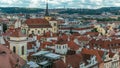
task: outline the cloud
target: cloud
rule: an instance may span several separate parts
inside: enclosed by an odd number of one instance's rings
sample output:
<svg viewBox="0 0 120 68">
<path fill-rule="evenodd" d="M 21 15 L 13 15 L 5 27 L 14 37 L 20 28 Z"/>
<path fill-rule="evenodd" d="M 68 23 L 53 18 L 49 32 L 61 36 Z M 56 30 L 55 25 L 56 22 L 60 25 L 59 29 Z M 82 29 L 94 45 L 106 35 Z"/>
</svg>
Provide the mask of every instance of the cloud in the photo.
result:
<svg viewBox="0 0 120 68">
<path fill-rule="evenodd" d="M 120 0 L 48 0 L 49 4 L 49 8 L 60 8 L 61 6 L 61 8 L 65 6 L 68 8 L 74 8 L 72 7 L 77 8 L 94 8 L 109 7 L 116 7 L 114 6 L 120 7 Z M 11 7 L 9 6 L 13 7 L 17 7 L 15 6 L 20 7 L 24 7 L 39 8 L 45 8 L 45 6 L 46 0 L 0 0 L 0 7 Z"/>
</svg>

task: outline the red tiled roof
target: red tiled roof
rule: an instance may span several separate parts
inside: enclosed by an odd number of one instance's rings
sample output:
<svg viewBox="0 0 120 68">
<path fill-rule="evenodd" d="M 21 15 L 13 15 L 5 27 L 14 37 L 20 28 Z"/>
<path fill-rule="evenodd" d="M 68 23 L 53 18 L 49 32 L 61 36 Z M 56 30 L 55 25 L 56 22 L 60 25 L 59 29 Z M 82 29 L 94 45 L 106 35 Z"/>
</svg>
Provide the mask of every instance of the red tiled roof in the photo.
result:
<svg viewBox="0 0 120 68">
<path fill-rule="evenodd" d="M 74 28 L 71 30 L 87 30 L 92 28 L 94 27 L 87 27 L 83 28 Z M 70 30 L 72 28 L 59 28 L 62 30 Z"/>
<path fill-rule="evenodd" d="M 61 39 L 57 39 L 59 40 L 55 43 L 58 44 L 66 44 L 66 40 L 65 42 L 61 37 Z"/>
<path fill-rule="evenodd" d="M 9 49 L 2 45 L 0 45 L 0 68 L 15 68 L 15 67 L 17 63 L 21 66 L 16 68 L 21 68 L 22 66 L 26 64 L 26 62 L 21 58 L 17 55 L 10 51 Z"/>
<path fill-rule="evenodd" d="M 40 40 L 42 36 L 38 35 L 37 36 L 37 40 Z"/>
<path fill-rule="evenodd" d="M 61 60 L 58 60 L 53 63 L 53 68 L 67 68 L 66 64 Z"/>
<path fill-rule="evenodd" d="M 12 28 L 13 29 L 10 28 L 8 29 L 7 29 L 5 33 L 2 35 L 7 36 L 9 36 L 16 30 Z"/>
<path fill-rule="evenodd" d="M 64 41 L 67 41 L 68 39 L 68 35 L 64 34 L 60 34 L 62 35 L 58 37 L 58 40 L 61 39 Z"/>
<path fill-rule="evenodd" d="M 39 49 L 38 50 L 46 48 L 46 46 L 51 46 L 53 44 L 50 42 L 45 42 L 41 43 L 41 45 Z"/>
<path fill-rule="evenodd" d="M 81 36 L 77 38 L 79 39 L 77 40 L 82 41 L 89 41 L 90 39 L 86 36 Z"/>
<path fill-rule="evenodd" d="M 79 49 L 80 48 L 79 45 L 78 45 L 73 41 L 68 41 L 68 43 L 67 43 L 69 48 L 72 50 L 76 50 L 75 51 Z"/>
<path fill-rule="evenodd" d="M 36 53 L 34 52 L 30 52 L 28 56 L 27 57 L 28 61 L 32 59 L 32 54 Z"/>
<path fill-rule="evenodd" d="M 35 46 L 36 45 L 35 41 L 31 42 L 28 42 L 27 45 L 27 49 L 32 49 L 34 45 Z"/>
<path fill-rule="evenodd" d="M 51 28 L 51 26 L 47 20 L 45 19 L 39 18 L 35 18 L 37 19 L 28 19 L 25 21 L 27 25 L 31 28 L 47 28 L 45 27 L 50 28 Z"/>
<path fill-rule="evenodd" d="M 52 28 L 52 26 L 50 25 L 27 25 L 31 28 Z"/>
<path fill-rule="evenodd" d="M 21 30 L 22 29 L 18 28 L 13 31 L 15 32 L 12 32 L 10 36 L 13 37 L 25 37 L 27 35 L 22 34 Z"/>
<path fill-rule="evenodd" d="M 89 45 L 92 47 L 94 47 L 94 43 L 96 46 L 100 46 L 101 48 L 110 49 L 110 45 L 116 44 L 120 44 L 120 39 L 111 39 L 111 42 L 108 38 L 108 40 L 105 40 L 102 38 L 97 40 L 95 39 L 93 39 L 89 41 Z M 112 48 L 119 48 L 120 46 L 112 46 Z"/>
<path fill-rule="evenodd" d="M 74 68 L 79 68 L 80 63 L 82 60 L 82 55 L 80 54 L 77 54 L 73 55 L 67 55 L 66 58 L 66 63 L 68 67 L 70 65 Z"/>
<path fill-rule="evenodd" d="M 94 50 L 91 50 L 83 48 L 81 53 L 83 54 L 94 55 L 96 56 L 98 62 L 101 63 L 102 62 L 102 58 L 99 54 L 98 51 Z"/>
<path fill-rule="evenodd" d="M 86 32 L 85 35 L 96 36 L 100 35 L 99 34 L 99 32 Z"/>
<path fill-rule="evenodd" d="M 77 32 L 73 32 L 73 34 L 71 35 L 76 36 L 80 36 L 81 34 Z"/>
</svg>

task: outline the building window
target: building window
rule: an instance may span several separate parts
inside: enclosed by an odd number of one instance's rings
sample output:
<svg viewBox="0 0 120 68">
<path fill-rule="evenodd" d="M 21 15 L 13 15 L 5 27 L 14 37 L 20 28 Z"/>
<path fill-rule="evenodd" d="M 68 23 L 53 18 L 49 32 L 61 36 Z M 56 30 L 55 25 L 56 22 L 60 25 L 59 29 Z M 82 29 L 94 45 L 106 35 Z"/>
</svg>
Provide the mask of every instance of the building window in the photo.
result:
<svg viewBox="0 0 120 68">
<path fill-rule="evenodd" d="M 40 34 L 40 31 L 38 29 L 38 34 Z"/>
<path fill-rule="evenodd" d="M 61 49 L 61 46 L 59 46 L 59 49 Z"/>
<path fill-rule="evenodd" d="M 63 50 L 65 48 L 63 45 Z"/>
<path fill-rule="evenodd" d="M 25 34 L 26 34 L 26 29 L 22 29 L 22 33 Z"/>
<path fill-rule="evenodd" d="M 34 31 L 32 31 L 32 34 L 34 34 Z"/>
<path fill-rule="evenodd" d="M 57 44 L 57 50 L 59 48 Z"/>
<path fill-rule="evenodd" d="M 14 45 L 13 50 L 13 52 L 16 53 L 16 47 Z"/>
<path fill-rule="evenodd" d="M 54 26 L 56 26 L 56 23 L 54 23 Z"/>
<path fill-rule="evenodd" d="M 24 46 L 22 46 L 22 55 L 24 55 Z"/>
</svg>

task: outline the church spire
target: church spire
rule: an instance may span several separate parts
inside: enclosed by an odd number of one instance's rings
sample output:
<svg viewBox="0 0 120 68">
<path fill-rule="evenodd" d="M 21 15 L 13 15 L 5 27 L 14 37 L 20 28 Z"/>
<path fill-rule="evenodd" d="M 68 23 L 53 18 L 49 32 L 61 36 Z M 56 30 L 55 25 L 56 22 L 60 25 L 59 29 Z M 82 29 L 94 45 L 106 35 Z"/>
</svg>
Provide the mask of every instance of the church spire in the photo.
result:
<svg viewBox="0 0 120 68">
<path fill-rule="evenodd" d="M 46 0 L 46 7 L 45 16 L 49 16 L 48 5 L 48 0 Z"/>
</svg>

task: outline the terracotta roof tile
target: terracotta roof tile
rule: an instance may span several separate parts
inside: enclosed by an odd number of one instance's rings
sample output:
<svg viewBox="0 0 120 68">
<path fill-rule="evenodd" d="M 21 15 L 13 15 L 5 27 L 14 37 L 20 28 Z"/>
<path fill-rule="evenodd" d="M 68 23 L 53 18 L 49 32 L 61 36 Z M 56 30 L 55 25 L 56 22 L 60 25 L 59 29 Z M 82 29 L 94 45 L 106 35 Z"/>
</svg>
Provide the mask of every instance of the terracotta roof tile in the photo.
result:
<svg viewBox="0 0 120 68">
<path fill-rule="evenodd" d="M 10 36 L 13 37 L 25 37 L 27 35 L 22 34 L 21 29 L 19 28 L 17 28 L 13 31 L 15 32 L 12 32 Z"/>
<path fill-rule="evenodd" d="M 77 38 L 79 39 L 77 40 L 82 41 L 89 41 L 90 39 L 86 36 L 81 36 Z"/>
<path fill-rule="evenodd" d="M 55 43 L 58 44 L 66 44 L 66 40 L 65 42 L 62 38 L 60 39 Z"/>
<path fill-rule="evenodd" d="M 7 48 L 2 45 L 0 45 L 0 53 L 1 51 L 0 56 L 0 68 L 15 68 L 15 66 L 17 63 L 21 66 L 17 68 L 19 68 L 25 65 L 26 63 L 24 60 L 17 55 L 12 52 Z"/>
<path fill-rule="evenodd" d="M 96 36 L 100 35 L 99 34 L 99 32 L 86 32 L 85 35 Z"/>
<path fill-rule="evenodd" d="M 82 54 L 95 55 L 96 57 L 98 62 L 101 63 L 103 61 L 101 56 L 99 55 L 98 51 L 95 50 L 85 49 L 86 48 L 82 49 L 82 53 L 81 51 Z"/>
<path fill-rule="evenodd" d="M 51 26 L 47 20 L 45 19 L 39 18 L 35 18 L 37 19 L 28 19 L 25 21 L 27 25 L 31 28 L 51 28 Z"/>
<path fill-rule="evenodd" d="M 67 68 L 66 64 L 61 60 L 58 60 L 53 63 L 53 68 Z"/>
<path fill-rule="evenodd" d="M 31 41 L 33 42 L 28 42 L 27 45 L 27 49 L 32 49 L 34 45 L 35 46 L 36 45 L 35 41 Z"/>
<path fill-rule="evenodd" d="M 45 49 L 47 45 L 48 46 L 52 46 L 52 43 L 50 42 L 45 42 L 41 43 L 41 45 L 39 49 L 37 50 L 44 49 Z"/>
<path fill-rule="evenodd" d="M 75 51 L 79 49 L 80 48 L 79 45 L 78 45 L 73 41 L 68 41 L 67 43 L 69 48 L 72 50 L 76 50 Z"/>
<path fill-rule="evenodd" d="M 70 64 L 73 68 L 79 68 L 80 63 L 82 60 L 82 55 L 80 54 L 77 54 L 73 55 L 68 55 L 66 56 L 66 60 L 67 68 Z M 74 58 L 74 59 L 73 60 L 73 58 Z"/>
</svg>

